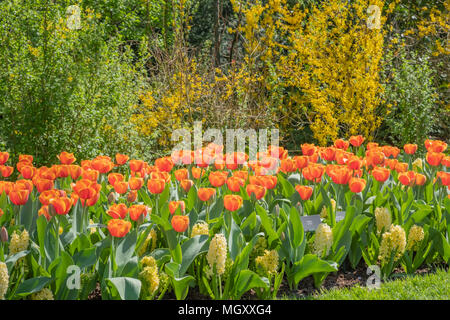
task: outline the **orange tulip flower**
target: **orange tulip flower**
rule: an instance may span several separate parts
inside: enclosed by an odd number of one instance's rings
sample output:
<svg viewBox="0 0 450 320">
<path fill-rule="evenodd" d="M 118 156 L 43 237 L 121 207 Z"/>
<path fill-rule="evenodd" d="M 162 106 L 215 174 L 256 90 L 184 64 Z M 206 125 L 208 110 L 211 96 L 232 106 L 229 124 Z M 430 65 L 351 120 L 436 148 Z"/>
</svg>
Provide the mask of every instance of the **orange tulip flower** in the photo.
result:
<svg viewBox="0 0 450 320">
<path fill-rule="evenodd" d="M 137 198 L 137 190 L 130 190 L 127 196 L 127 201 L 131 203 L 131 202 L 135 202 Z"/>
<path fill-rule="evenodd" d="M 69 153 L 64 151 L 65 152 L 61 152 L 60 155 L 57 156 L 61 163 L 61 164 L 68 165 L 69 165 L 75 162 L 76 160 L 73 153 Z"/>
<path fill-rule="evenodd" d="M 438 140 L 431 140 L 427 139 L 426 141 L 425 139 L 425 146 L 428 152 L 440 153 L 444 152 L 447 148 L 447 144 L 445 142 Z"/>
<path fill-rule="evenodd" d="M 285 173 L 288 173 L 296 171 L 296 165 L 294 160 L 290 158 L 286 158 L 286 159 L 281 160 L 280 166 L 280 170 Z"/>
<path fill-rule="evenodd" d="M 377 151 L 375 148 L 374 150 L 370 150 L 367 152 L 366 153 L 366 162 L 369 167 L 370 165 L 374 167 L 383 163 L 385 158 L 385 154 L 383 152 Z"/>
<path fill-rule="evenodd" d="M 9 193 L 13 188 L 13 184 L 12 182 L 4 181 L 0 181 L 0 195 L 2 195 L 4 191 L 6 195 L 9 195 Z"/>
<path fill-rule="evenodd" d="M 212 186 L 216 187 L 220 187 L 226 183 L 228 173 L 223 171 L 211 171 L 208 178 Z"/>
<path fill-rule="evenodd" d="M 352 172 L 348 167 L 342 166 L 344 167 L 338 166 L 327 166 L 327 174 L 331 177 L 332 181 L 337 184 L 348 184 L 349 181 L 352 176 Z M 328 169 L 329 167 L 330 169 L 329 171 Z"/>
<path fill-rule="evenodd" d="M 277 184 L 277 176 L 267 175 L 265 176 L 261 176 L 261 180 L 263 184 L 263 185 L 266 189 L 270 190 L 275 188 Z"/>
<path fill-rule="evenodd" d="M 233 192 L 238 192 L 240 191 L 240 187 L 245 185 L 245 180 L 241 178 L 235 176 L 231 176 L 233 177 L 228 178 L 226 184 L 227 182 L 228 189 Z"/>
<path fill-rule="evenodd" d="M 63 191 L 60 192 L 60 190 L 52 189 L 54 190 L 48 190 L 44 191 L 39 195 L 39 199 L 42 205 L 47 206 L 45 205 L 49 205 L 52 199 L 58 198 L 61 196 L 66 196 L 65 192 Z"/>
<path fill-rule="evenodd" d="M 243 201 L 242 197 L 238 195 L 225 195 L 224 198 L 224 206 L 227 210 L 232 211 L 236 211 L 242 207 Z"/>
<path fill-rule="evenodd" d="M 142 205 L 136 204 L 138 205 L 133 205 L 128 209 L 130 217 L 133 221 L 138 221 L 141 216 L 145 217 L 147 215 L 148 211 L 148 207 L 144 205 Z"/>
<path fill-rule="evenodd" d="M 100 172 L 96 170 L 92 169 L 87 170 L 83 169 L 82 174 L 82 178 L 85 179 L 90 180 L 94 182 L 97 182 L 100 174 Z"/>
<path fill-rule="evenodd" d="M 80 166 L 76 165 L 70 165 L 68 166 L 69 170 L 69 173 L 71 177 L 73 180 L 77 180 L 82 174 L 83 170 Z"/>
<path fill-rule="evenodd" d="M 422 174 L 418 173 L 417 172 L 415 180 L 415 184 L 421 186 L 425 184 L 426 182 L 426 176 Z"/>
<path fill-rule="evenodd" d="M 265 195 L 266 191 L 266 188 L 262 186 L 250 184 L 246 187 L 247 194 L 248 194 L 250 198 L 252 194 L 254 194 L 256 199 L 258 200 L 262 199 Z"/>
<path fill-rule="evenodd" d="M 112 220 L 108 221 L 107 227 L 110 233 L 113 237 L 117 237 L 121 238 L 125 236 L 130 230 L 132 225 L 129 221 L 118 219 L 110 219 Z"/>
<path fill-rule="evenodd" d="M 137 190 L 141 189 L 144 184 L 144 180 L 142 178 L 136 177 L 130 177 L 128 184 L 131 190 Z"/>
<path fill-rule="evenodd" d="M 144 161 L 140 160 L 130 160 L 129 163 L 130 170 L 133 172 L 140 172 L 142 169 L 144 165 Z"/>
<path fill-rule="evenodd" d="M 124 165 L 129 159 L 130 158 L 126 155 L 117 153 L 115 156 L 116 164 L 120 166 L 120 165 Z"/>
<path fill-rule="evenodd" d="M 185 168 L 181 168 L 183 169 L 179 169 L 175 171 L 174 170 L 175 179 L 179 181 L 188 179 L 189 175 L 188 170 Z"/>
<path fill-rule="evenodd" d="M 114 163 L 110 160 L 106 158 L 101 158 L 97 157 L 96 159 L 92 160 L 91 165 L 93 169 L 98 171 L 103 174 L 110 172 L 114 167 Z"/>
<path fill-rule="evenodd" d="M 444 156 L 444 154 L 442 153 L 428 152 L 426 155 L 426 159 L 428 163 L 432 166 L 439 166 Z"/>
<path fill-rule="evenodd" d="M 198 178 L 203 177 L 206 171 L 203 169 L 196 167 L 192 167 L 192 174 L 195 180 L 196 179 L 200 179 Z"/>
<path fill-rule="evenodd" d="M 186 231 L 189 226 L 189 218 L 188 216 L 176 215 L 172 217 L 171 223 L 174 230 L 181 233 Z"/>
<path fill-rule="evenodd" d="M 111 205 L 109 209 L 107 210 L 107 214 L 111 216 L 112 218 L 117 219 L 124 219 L 128 213 L 128 209 L 126 205 L 122 203 L 118 204 L 115 204 Z"/>
<path fill-rule="evenodd" d="M 380 167 L 375 167 L 372 171 L 372 175 L 374 178 L 376 180 L 380 182 L 384 182 L 388 179 L 390 174 L 390 170 L 386 168 Z"/>
<path fill-rule="evenodd" d="M 51 219 L 51 217 L 49 213 L 49 209 L 48 205 L 45 205 L 41 207 L 38 211 L 38 216 L 44 215 L 44 216 L 47 220 L 48 221 L 52 220 Z"/>
<path fill-rule="evenodd" d="M 335 160 L 336 152 L 336 148 L 334 147 L 329 147 L 327 148 L 323 148 L 319 153 L 320 156 L 323 160 L 328 161 L 333 161 Z"/>
<path fill-rule="evenodd" d="M 35 181 L 35 185 L 38 192 L 40 193 L 44 191 L 53 189 L 53 185 L 54 185 L 52 180 L 43 179 L 39 179 L 39 178 Z"/>
<path fill-rule="evenodd" d="M 25 189 L 17 189 L 13 188 L 9 193 L 9 198 L 11 202 L 15 205 L 19 206 L 24 205 L 27 203 L 30 193 L 30 191 Z"/>
<path fill-rule="evenodd" d="M 302 154 L 305 156 L 312 156 L 316 151 L 316 146 L 313 144 L 308 144 L 306 143 L 301 145 Z"/>
<path fill-rule="evenodd" d="M 153 194 L 159 194 L 163 192 L 165 188 L 166 183 L 165 180 L 161 179 L 150 179 L 149 181 L 148 179 L 147 185 L 149 192 Z"/>
<path fill-rule="evenodd" d="M 302 169 L 308 166 L 309 160 L 310 159 L 306 156 L 295 156 L 294 159 L 297 169 L 301 170 Z"/>
<path fill-rule="evenodd" d="M 175 213 L 179 207 L 182 214 L 185 210 L 185 205 L 184 201 L 170 201 L 169 204 L 169 210 L 172 215 Z"/>
<path fill-rule="evenodd" d="M 212 196 L 216 194 L 216 190 L 212 188 L 199 188 L 197 193 L 200 200 L 204 202 L 208 201 Z"/>
<path fill-rule="evenodd" d="M 9 157 L 9 153 L 7 152 L 0 152 L 0 165 L 3 165 L 8 161 Z"/>
<path fill-rule="evenodd" d="M 302 170 L 303 177 L 304 176 L 307 180 L 316 182 L 316 183 L 320 182 L 322 177 L 325 170 L 325 166 L 318 164 L 311 164 Z"/>
<path fill-rule="evenodd" d="M 359 178 L 351 178 L 349 182 L 349 187 L 352 193 L 358 193 L 365 189 L 366 183 L 365 179 Z"/>
<path fill-rule="evenodd" d="M 109 174 L 108 175 L 108 181 L 110 185 L 115 186 L 113 185 L 117 182 L 123 181 L 125 180 L 123 175 L 119 173 L 111 173 Z"/>
<path fill-rule="evenodd" d="M 362 135 L 357 135 L 359 136 L 351 136 L 349 139 L 350 144 L 355 147 L 357 147 L 361 146 L 365 139 Z"/>
<path fill-rule="evenodd" d="M 190 188 L 194 185 L 194 182 L 192 180 L 186 179 L 181 181 L 180 180 L 180 184 L 183 189 L 185 192 L 189 192 Z"/>
<path fill-rule="evenodd" d="M 124 181 L 117 181 L 113 186 L 114 190 L 119 194 L 121 195 L 126 193 L 128 190 L 128 183 Z"/>
<path fill-rule="evenodd" d="M 28 162 L 30 165 L 33 161 L 33 156 L 31 155 L 19 155 L 19 162 Z"/>
<path fill-rule="evenodd" d="M 348 168 L 352 170 L 358 170 L 360 169 L 362 165 L 362 161 L 359 157 L 355 156 L 348 158 L 347 164 Z"/>
<path fill-rule="evenodd" d="M 416 173 L 413 171 L 407 171 L 409 172 L 401 173 L 398 175 L 398 179 L 402 184 L 406 186 L 410 186 L 414 185 L 416 176 Z"/>
<path fill-rule="evenodd" d="M 348 149 L 349 147 L 349 142 L 342 139 L 338 139 L 334 141 L 334 145 L 336 148 L 344 150 L 344 151 Z"/>
<path fill-rule="evenodd" d="M 233 175 L 231 176 L 238 177 L 244 180 L 244 181 L 248 179 L 248 171 L 244 171 L 240 170 L 242 171 L 235 171 L 231 174 Z"/>
<path fill-rule="evenodd" d="M 417 144 L 405 144 L 403 148 L 405 152 L 405 153 L 410 155 L 415 154 L 415 151 L 416 153 L 418 147 Z"/>
<path fill-rule="evenodd" d="M 442 165 L 448 168 L 449 166 L 450 168 L 450 156 L 444 156 L 441 162 Z"/>
<path fill-rule="evenodd" d="M 58 197 L 60 198 L 55 198 L 51 200 L 50 199 L 50 204 L 54 207 L 57 214 L 60 215 L 66 215 L 70 210 L 72 206 L 72 201 L 70 198 L 66 197 Z"/>
<path fill-rule="evenodd" d="M 297 185 L 295 188 L 296 190 L 299 194 L 302 200 L 304 201 L 308 200 L 311 196 L 313 192 L 313 188 L 308 186 Z"/>
<path fill-rule="evenodd" d="M 154 171 L 150 173 L 150 178 L 153 179 L 161 179 L 165 181 L 166 183 L 170 183 L 171 179 L 171 177 L 169 173 L 168 172 L 164 172 Z"/>
<path fill-rule="evenodd" d="M 17 189 L 27 190 L 31 193 L 33 189 L 33 183 L 31 180 L 27 180 L 21 179 L 23 180 L 17 180 L 14 184 L 14 188 Z"/>
<path fill-rule="evenodd" d="M 395 166 L 395 171 L 399 172 L 397 173 L 402 173 L 408 171 L 408 163 L 406 163 L 398 162 Z"/>
<path fill-rule="evenodd" d="M 8 177 L 13 173 L 14 169 L 14 168 L 10 166 L 6 166 L 2 165 L 0 167 L 0 171 L 3 177 L 6 178 Z"/>
<path fill-rule="evenodd" d="M 173 161 L 172 161 L 171 157 L 162 157 L 164 158 L 160 158 L 156 159 L 155 164 L 156 167 L 162 172 L 170 172 L 172 169 L 174 165 Z"/>
<path fill-rule="evenodd" d="M 440 179 L 443 186 L 449 186 L 450 184 L 450 173 L 442 171 L 438 171 L 440 172 L 437 172 L 436 177 Z"/>
<path fill-rule="evenodd" d="M 93 198 L 100 192 L 101 186 L 101 185 L 97 183 L 87 179 L 82 179 L 75 182 L 77 183 L 72 186 L 74 191 L 81 199 L 86 200 Z"/>
</svg>

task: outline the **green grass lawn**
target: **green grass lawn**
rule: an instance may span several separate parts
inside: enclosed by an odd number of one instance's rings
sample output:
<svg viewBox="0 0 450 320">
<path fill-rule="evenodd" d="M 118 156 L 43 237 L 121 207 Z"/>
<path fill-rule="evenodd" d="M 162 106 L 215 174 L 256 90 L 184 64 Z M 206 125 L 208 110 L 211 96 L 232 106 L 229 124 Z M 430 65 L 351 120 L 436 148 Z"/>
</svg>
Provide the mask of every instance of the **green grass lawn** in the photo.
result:
<svg viewBox="0 0 450 320">
<path fill-rule="evenodd" d="M 380 288 L 371 290 L 365 287 L 357 286 L 351 288 L 324 290 L 314 295 L 308 297 L 305 299 L 326 300 L 450 300 L 450 272 L 443 270 L 437 270 L 436 273 L 421 275 L 383 282 Z M 287 299 L 291 299 L 291 297 L 284 297 Z"/>
</svg>

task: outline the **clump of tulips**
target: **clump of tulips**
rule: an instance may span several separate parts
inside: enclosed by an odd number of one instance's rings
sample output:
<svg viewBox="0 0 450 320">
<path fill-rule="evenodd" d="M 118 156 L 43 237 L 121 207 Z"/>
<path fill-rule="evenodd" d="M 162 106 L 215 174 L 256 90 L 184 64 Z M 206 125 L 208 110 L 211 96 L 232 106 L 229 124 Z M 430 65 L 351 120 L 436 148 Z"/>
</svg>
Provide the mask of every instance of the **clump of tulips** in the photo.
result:
<svg viewBox="0 0 450 320">
<path fill-rule="evenodd" d="M 349 140 L 337 139 L 332 146 L 322 147 L 306 143 L 301 145 L 301 154 L 291 156 L 284 147 L 272 146 L 258 153 L 254 160 L 241 151 L 223 155 L 223 146 L 212 143 L 198 150 L 180 150 L 150 163 L 118 153 L 114 158 L 103 156 L 77 162 L 74 153 L 62 152 L 58 157 L 60 163 L 49 167 L 34 167 L 32 155 L 20 155 L 15 165 L 11 164 L 8 152 L 0 152 L 0 227 L 1 231 L 0 262 L 6 262 L 9 281 L 4 295 L 6 299 L 53 296 L 57 299 L 85 299 L 99 282 L 103 299 L 161 299 L 168 293 L 185 300 L 191 287 L 197 286 L 200 293 L 213 299 L 237 299 L 250 290 L 263 299 L 275 298 L 280 285 L 295 290 L 303 278 L 312 277 L 316 286 L 320 286 L 330 273 L 337 272 L 344 263 L 356 269 L 362 260 L 368 265 L 379 265 L 384 279 L 388 279 L 397 266 L 411 274 L 425 264 L 450 263 L 450 196 L 450 159 L 445 141 L 425 140 L 426 155 L 419 157 L 417 144 L 406 144 L 402 149 L 365 141 L 363 136 L 351 136 Z M 75 290 L 65 285 L 75 264 L 82 274 L 81 289 Z M 34 295 L 37 291 L 45 289 L 47 294 Z"/>
</svg>

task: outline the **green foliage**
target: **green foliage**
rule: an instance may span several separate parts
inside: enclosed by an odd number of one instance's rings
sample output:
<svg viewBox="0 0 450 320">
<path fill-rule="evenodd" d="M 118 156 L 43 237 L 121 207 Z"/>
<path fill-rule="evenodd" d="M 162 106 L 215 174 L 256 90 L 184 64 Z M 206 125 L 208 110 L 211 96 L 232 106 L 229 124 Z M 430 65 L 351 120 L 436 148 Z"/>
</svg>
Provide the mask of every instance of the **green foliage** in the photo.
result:
<svg viewBox="0 0 450 320">
<path fill-rule="evenodd" d="M 423 150 L 423 143 L 433 128 L 436 115 L 436 91 L 433 85 L 433 73 L 426 58 L 414 55 L 409 60 L 404 54 L 400 58 L 401 63 L 398 69 L 392 67 L 392 79 L 386 85 L 385 96 L 387 105 L 391 106 L 390 111 L 384 119 L 384 125 L 382 129 L 382 136 L 390 140 L 390 142 L 401 146 L 414 140 Z"/>
<path fill-rule="evenodd" d="M 48 164 L 56 160 L 55 156 L 64 150 L 75 152 L 76 156 L 88 158 L 98 154 L 113 154 L 120 151 L 132 154 L 134 150 L 135 134 L 128 120 L 133 111 L 141 84 L 140 64 L 128 46 L 123 46 L 117 38 L 110 38 L 105 41 L 107 27 L 96 18 L 96 13 L 91 10 L 81 10 L 81 29 L 72 30 L 67 27 L 66 9 L 70 3 L 51 4 L 44 1 L 17 1 L 7 0 L 0 3 L 0 62 L 2 66 L 0 73 L 0 95 L 1 133 L 0 140 L 13 156 L 24 153 L 34 155 L 36 164 Z"/>
</svg>

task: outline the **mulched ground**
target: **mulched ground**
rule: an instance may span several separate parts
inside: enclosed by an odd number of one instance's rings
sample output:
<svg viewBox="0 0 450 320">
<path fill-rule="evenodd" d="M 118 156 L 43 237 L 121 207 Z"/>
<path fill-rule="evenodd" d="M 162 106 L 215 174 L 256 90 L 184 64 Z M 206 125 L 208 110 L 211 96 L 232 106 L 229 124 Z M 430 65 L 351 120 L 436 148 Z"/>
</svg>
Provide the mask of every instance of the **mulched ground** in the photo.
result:
<svg viewBox="0 0 450 320">
<path fill-rule="evenodd" d="M 312 276 L 306 278 L 301 281 L 298 286 L 298 290 L 292 291 L 289 288 L 286 279 L 283 280 L 277 295 L 279 297 L 305 298 L 312 295 L 319 293 L 321 289 L 334 289 L 349 288 L 358 285 L 362 287 L 366 287 L 367 279 L 372 273 L 367 274 L 367 267 L 362 260 L 355 270 L 341 270 L 335 273 L 329 274 L 323 283 L 320 289 L 315 288 L 314 284 L 314 280 Z M 209 300 L 211 297 L 200 294 L 197 287 L 190 289 L 186 300 Z M 437 268 L 445 269 L 447 270 L 449 266 L 445 264 L 438 264 L 431 267 L 424 267 L 417 270 L 415 274 L 426 274 L 432 272 Z M 89 300 L 101 300 L 101 294 L 100 285 L 98 282 L 96 288 L 88 297 Z M 254 300 L 258 298 L 255 292 L 253 290 L 243 295 L 242 300 Z M 392 276 L 392 279 L 406 276 L 402 268 L 396 268 Z M 176 298 L 173 292 L 165 293 L 164 300 L 175 300 Z"/>
</svg>

